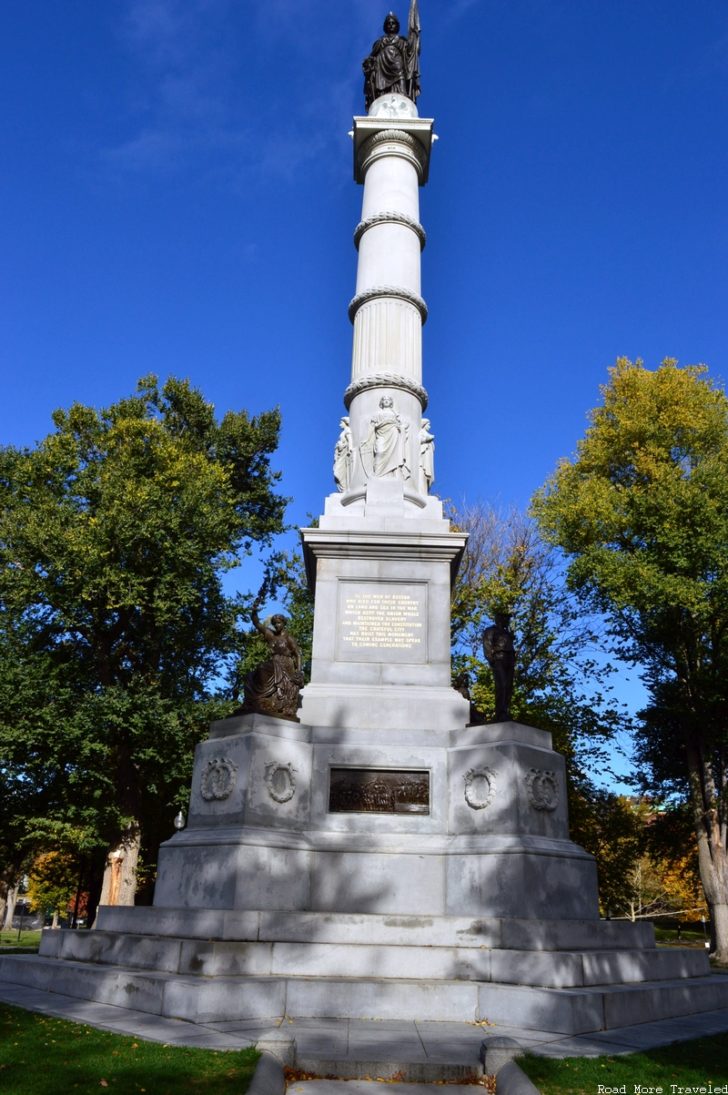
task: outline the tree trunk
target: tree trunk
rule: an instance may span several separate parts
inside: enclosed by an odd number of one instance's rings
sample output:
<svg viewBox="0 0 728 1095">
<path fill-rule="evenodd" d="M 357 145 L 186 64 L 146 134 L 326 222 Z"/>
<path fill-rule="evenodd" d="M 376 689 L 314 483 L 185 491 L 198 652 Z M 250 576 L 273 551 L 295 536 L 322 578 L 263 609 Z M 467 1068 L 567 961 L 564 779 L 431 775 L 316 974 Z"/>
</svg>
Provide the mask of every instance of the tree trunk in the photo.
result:
<svg viewBox="0 0 728 1095">
<path fill-rule="evenodd" d="M 718 798 L 711 764 L 705 760 L 701 741 L 692 736 L 688 736 L 686 742 L 692 804 L 698 842 L 698 854 L 700 877 L 711 914 L 711 954 L 718 963 L 728 966 L 728 856 L 717 806 Z"/>
<path fill-rule="evenodd" d="M 113 906 L 133 906 L 137 885 L 137 866 L 141 842 L 141 829 L 137 823 L 133 823 L 127 830 L 118 844 L 110 850 L 107 858 L 99 904 Z"/>
<path fill-rule="evenodd" d="M 7 889 L 4 921 L 2 925 L 2 930 L 12 931 L 12 925 L 18 894 L 18 885 L 12 886 L 9 885 Z"/>
<path fill-rule="evenodd" d="M 728 903 L 713 905 L 711 924 L 711 931 L 712 957 L 722 965 L 728 965 Z"/>
<path fill-rule="evenodd" d="M 59 925 L 59 913 L 57 909 L 53 909 L 53 914 L 51 926 L 52 929 L 58 929 Z"/>
</svg>

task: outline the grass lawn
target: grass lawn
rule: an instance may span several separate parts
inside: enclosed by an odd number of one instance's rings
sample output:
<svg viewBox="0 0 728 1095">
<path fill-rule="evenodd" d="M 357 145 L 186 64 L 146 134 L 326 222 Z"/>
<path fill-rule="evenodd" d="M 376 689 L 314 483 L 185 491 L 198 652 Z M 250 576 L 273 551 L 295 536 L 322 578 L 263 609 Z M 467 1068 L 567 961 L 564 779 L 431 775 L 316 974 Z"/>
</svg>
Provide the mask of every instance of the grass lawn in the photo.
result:
<svg viewBox="0 0 728 1095">
<path fill-rule="evenodd" d="M 662 928 L 658 925 L 655 925 L 655 939 L 658 944 L 705 948 L 706 936 L 702 930 L 691 930 L 683 929 L 679 936 L 676 929 L 672 928 Z"/>
<path fill-rule="evenodd" d="M 728 1092 L 728 1033 L 622 1057 L 580 1058 L 557 1060 L 528 1056 L 519 1059 L 518 1063 L 544 1095 L 610 1095 L 620 1087 L 626 1095 L 680 1095 L 680 1088 L 694 1091 L 715 1089 Z"/>
<path fill-rule="evenodd" d="M 38 948 L 41 937 L 41 930 L 20 931 L 20 939 L 18 939 L 18 929 L 7 931 L 0 931 L 0 946 L 4 948 L 19 946 L 26 948 L 31 947 Z"/>
<path fill-rule="evenodd" d="M 0 1004 L 0 1092 L 4 1095 L 63 1095 L 107 1092 L 111 1095 L 182 1095 L 198 1091 L 207 1095 L 241 1095 L 246 1091 L 258 1059 L 255 1049 L 232 1052 L 219 1052 L 166 1046 L 112 1034 L 81 1025 Z"/>
</svg>

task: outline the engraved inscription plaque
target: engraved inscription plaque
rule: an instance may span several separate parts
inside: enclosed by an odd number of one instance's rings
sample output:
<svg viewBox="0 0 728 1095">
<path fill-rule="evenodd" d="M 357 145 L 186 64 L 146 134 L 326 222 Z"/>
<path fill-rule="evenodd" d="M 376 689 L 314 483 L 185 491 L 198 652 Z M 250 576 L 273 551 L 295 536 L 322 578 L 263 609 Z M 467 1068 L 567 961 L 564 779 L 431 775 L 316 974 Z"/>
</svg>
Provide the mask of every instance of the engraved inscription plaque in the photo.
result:
<svg viewBox="0 0 728 1095">
<path fill-rule="evenodd" d="M 365 812 L 407 814 L 429 814 L 430 790 L 430 777 L 428 771 L 357 768 L 332 768 L 330 772 L 330 792 L 329 811 L 337 813 Z"/>
<path fill-rule="evenodd" d="M 426 618 L 427 587 L 425 583 L 369 582 L 341 581 L 339 588 L 339 613 L 338 656 L 344 660 L 402 662 L 425 662 L 427 657 Z"/>
</svg>

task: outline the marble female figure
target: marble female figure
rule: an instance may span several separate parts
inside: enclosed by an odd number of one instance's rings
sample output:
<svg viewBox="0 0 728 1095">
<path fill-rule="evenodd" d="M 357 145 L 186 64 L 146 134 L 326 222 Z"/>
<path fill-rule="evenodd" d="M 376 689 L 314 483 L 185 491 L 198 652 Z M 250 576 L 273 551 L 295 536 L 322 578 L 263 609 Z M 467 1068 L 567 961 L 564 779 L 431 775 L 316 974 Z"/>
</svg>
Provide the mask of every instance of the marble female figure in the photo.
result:
<svg viewBox="0 0 728 1095">
<path fill-rule="evenodd" d="M 420 443 L 420 467 L 422 478 L 424 481 L 424 488 L 427 493 L 430 490 L 434 481 L 434 446 L 435 438 L 431 431 L 430 419 L 423 418 L 419 437 Z"/>
<path fill-rule="evenodd" d="M 410 478 L 411 473 L 408 461 L 408 449 L 409 431 L 408 426 L 394 408 L 394 402 L 392 396 L 383 396 L 380 400 L 378 413 L 372 417 L 368 436 L 360 450 L 362 462 L 367 477 L 393 478 L 398 476 L 406 480 Z"/>
<path fill-rule="evenodd" d="M 341 418 L 340 426 L 341 432 L 335 447 L 333 473 L 337 488 L 341 492 L 348 490 L 351 478 L 354 448 L 349 418 L 345 416 Z"/>
</svg>

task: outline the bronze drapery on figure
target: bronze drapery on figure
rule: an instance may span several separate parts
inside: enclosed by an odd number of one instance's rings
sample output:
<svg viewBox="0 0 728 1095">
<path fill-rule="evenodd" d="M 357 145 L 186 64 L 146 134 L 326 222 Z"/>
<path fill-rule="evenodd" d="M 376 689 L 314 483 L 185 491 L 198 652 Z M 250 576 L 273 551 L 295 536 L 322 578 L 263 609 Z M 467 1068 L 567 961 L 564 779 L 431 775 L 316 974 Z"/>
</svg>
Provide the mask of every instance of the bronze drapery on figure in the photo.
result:
<svg viewBox="0 0 728 1095">
<path fill-rule="evenodd" d="M 260 622 L 257 602 L 252 609 L 252 623 L 268 644 L 270 656 L 248 673 L 244 683 L 244 703 L 236 714 L 259 713 L 291 721 L 298 721 L 297 712 L 300 701 L 300 691 L 304 683 L 300 651 L 297 643 L 287 630 L 285 617 L 277 614 L 271 617 L 270 621 Z"/>
<path fill-rule="evenodd" d="M 384 35 L 374 43 L 371 53 L 363 62 L 365 99 L 367 111 L 375 99 L 388 93 L 399 93 L 416 102 L 420 92 L 419 56 L 421 45 L 420 21 L 417 0 L 411 0 L 408 24 L 408 38 L 400 37 L 400 24 L 396 15 L 391 11 L 384 20 Z"/>
<path fill-rule="evenodd" d="M 483 635 L 484 654 L 493 672 L 496 704 L 495 721 L 502 722 L 511 720 L 510 708 L 513 690 L 515 670 L 515 657 L 514 636 L 509 626 L 511 615 L 504 613 L 495 613 L 495 623 L 486 629 Z"/>
</svg>

